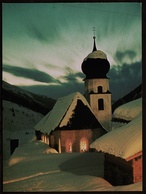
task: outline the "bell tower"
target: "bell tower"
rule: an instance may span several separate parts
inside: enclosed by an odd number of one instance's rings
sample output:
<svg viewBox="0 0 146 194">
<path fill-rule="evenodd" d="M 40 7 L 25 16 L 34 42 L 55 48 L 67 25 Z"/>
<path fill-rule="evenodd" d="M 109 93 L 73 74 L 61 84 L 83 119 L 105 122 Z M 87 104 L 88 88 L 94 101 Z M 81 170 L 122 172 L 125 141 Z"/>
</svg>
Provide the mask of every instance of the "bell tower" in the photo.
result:
<svg viewBox="0 0 146 194">
<path fill-rule="evenodd" d="M 97 50 L 95 41 L 96 37 L 94 35 L 93 39 L 94 39 L 93 49 L 91 53 L 84 59 L 81 67 L 83 72 L 86 76 L 84 80 L 85 86 L 85 97 L 90 105 L 96 117 L 100 123 L 107 131 L 111 131 L 111 121 L 112 117 L 111 102 L 111 93 L 109 89 L 109 79 L 106 75 L 110 69 L 110 65 L 107 59 L 107 58 L 106 54 L 102 51 L 101 50 Z"/>
</svg>

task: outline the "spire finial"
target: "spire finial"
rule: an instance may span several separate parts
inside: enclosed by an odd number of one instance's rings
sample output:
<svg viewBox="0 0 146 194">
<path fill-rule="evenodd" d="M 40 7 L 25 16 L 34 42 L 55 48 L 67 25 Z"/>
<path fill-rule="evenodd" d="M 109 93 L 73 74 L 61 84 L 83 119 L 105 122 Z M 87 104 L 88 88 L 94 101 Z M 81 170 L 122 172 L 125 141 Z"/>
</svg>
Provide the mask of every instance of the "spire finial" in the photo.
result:
<svg viewBox="0 0 146 194">
<path fill-rule="evenodd" d="M 93 39 L 95 36 L 95 32 L 96 30 L 94 26 L 93 28 L 92 32 L 93 30 L 93 36 L 94 34 Z"/>
<path fill-rule="evenodd" d="M 96 40 L 95 34 L 96 30 L 94 26 L 93 28 L 92 32 L 93 30 L 93 33 L 94 37 L 93 35 L 94 42 L 93 51 L 91 52 L 96 51 L 97 51 L 96 47 L 95 38 Z"/>
</svg>

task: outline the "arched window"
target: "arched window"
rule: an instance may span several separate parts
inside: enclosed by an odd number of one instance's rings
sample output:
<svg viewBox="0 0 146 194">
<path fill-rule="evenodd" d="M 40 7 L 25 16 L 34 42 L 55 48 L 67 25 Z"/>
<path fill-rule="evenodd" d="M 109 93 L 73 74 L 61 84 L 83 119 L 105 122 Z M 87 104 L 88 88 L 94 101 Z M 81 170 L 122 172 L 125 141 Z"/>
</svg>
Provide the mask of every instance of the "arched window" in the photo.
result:
<svg viewBox="0 0 146 194">
<path fill-rule="evenodd" d="M 104 110 L 104 103 L 103 99 L 99 99 L 98 102 L 98 110 Z"/>
<path fill-rule="evenodd" d="M 102 86 L 98 86 L 98 93 L 102 93 Z"/>
<path fill-rule="evenodd" d="M 72 144 L 71 140 L 67 139 L 65 146 L 66 146 L 66 152 L 72 152 Z"/>
<path fill-rule="evenodd" d="M 81 137 L 80 144 L 80 152 L 84 152 L 88 151 L 89 148 L 88 141 L 84 136 L 82 139 Z"/>
</svg>

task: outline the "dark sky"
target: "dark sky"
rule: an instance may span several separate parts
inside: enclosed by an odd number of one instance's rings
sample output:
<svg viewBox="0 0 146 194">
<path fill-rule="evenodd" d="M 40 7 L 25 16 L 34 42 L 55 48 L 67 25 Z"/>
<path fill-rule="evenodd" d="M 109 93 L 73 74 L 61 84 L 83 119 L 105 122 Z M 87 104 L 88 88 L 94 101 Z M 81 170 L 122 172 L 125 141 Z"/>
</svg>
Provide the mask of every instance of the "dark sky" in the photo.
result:
<svg viewBox="0 0 146 194">
<path fill-rule="evenodd" d="M 81 70 L 81 64 L 85 57 L 92 51 L 93 45 L 93 27 L 96 28 L 95 36 L 97 49 L 101 50 L 106 53 L 111 66 L 108 76 L 110 79 L 110 89 L 113 94 L 114 101 L 135 88 L 141 83 L 142 75 L 142 51 L 141 44 L 142 40 L 141 33 L 142 29 L 141 24 L 141 10 L 142 8 L 140 3 L 37 3 L 2 3 L 2 28 L 3 78 L 8 83 L 22 87 L 30 91 L 48 96 L 56 99 L 63 96 L 71 93 L 77 91 L 84 93 L 84 85 L 83 78 L 85 77 Z"/>
</svg>

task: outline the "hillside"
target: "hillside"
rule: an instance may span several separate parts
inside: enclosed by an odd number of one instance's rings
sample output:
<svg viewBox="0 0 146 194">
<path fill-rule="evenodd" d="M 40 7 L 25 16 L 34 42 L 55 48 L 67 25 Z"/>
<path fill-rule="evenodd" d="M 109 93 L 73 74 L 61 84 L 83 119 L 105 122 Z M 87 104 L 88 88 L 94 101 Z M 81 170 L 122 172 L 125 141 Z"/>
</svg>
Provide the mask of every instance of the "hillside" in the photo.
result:
<svg viewBox="0 0 146 194">
<path fill-rule="evenodd" d="M 142 84 L 141 84 L 132 91 L 126 95 L 115 102 L 112 106 L 112 111 L 113 113 L 115 109 L 120 106 L 124 104 L 137 99 L 142 97 Z"/>
<path fill-rule="evenodd" d="M 13 102 L 23 106 L 24 107 L 28 108 L 36 112 L 42 113 L 44 115 L 48 113 L 53 107 L 56 101 L 53 99 L 46 97 L 47 96 L 37 95 L 32 93 L 24 90 L 16 86 L 11 85 L 3 81 L 2 84 L 2 99 L 5 100 Z"/>
<path fill-rule="evenodd" d="M 19 144 L 22 145 L 31 141 L 36 138 L 35 137 L 34 126 L 37 124 L 38 120 L 39 120 L 44 116 L 40 113 L 38 113 L 27 108 L 12 102 L 3 100 L 2 105 L 2 115 L 3 123 L 2 121 L 3 127 L 2 125 L 3 131 L 3 159 L 8 159 L 10 156 L 10 140 L 11 138 L 16 139 L 18 138 L 19 140 Z"/>
</svg>

